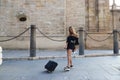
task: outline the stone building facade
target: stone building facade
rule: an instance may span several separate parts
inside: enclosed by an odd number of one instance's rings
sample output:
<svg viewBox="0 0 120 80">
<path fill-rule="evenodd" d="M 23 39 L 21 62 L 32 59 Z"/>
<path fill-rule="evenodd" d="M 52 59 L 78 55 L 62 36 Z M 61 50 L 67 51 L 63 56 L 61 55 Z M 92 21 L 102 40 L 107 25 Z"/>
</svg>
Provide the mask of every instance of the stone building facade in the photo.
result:
<svg viewBox="0 0 120 80">
<path fill-rule="evenodd" d="M 21 0 L 0 0 L 0 41 L 12 38 L 19 34 L 25 30 L 33 24 L 34 25 L 43 33 L 41 34 L 37 29 L 36 36 L 36 41 L 37 45 L 36 45 L 38 49 L 48 49 L 52 48 L 57 49 L 63 49 L 65 44 L 65 41 L 60 42 L 59 40 L 65 40 L 67 35 L 68 31 L 67 32 L 69 26 L 74 26 L 76 30 L 79 30 L 80 27 L 83 27 L 86 31 L 90 33 L 91 36 L 97 39 L 98 39 L 99 36 L 102 39 L 108 35 L 104 34 L 106 35 L 102 34 L 105 33 L 109 34 L 112 30 L 112 28 L 110 24 L 110 19 L 111 19 L 110 15 L 109 4 L 109 0 Z M 10 49 L 29 49 L 30 43 L 30 30 L 21 36 L 10 41 L 4 42 L 0 42 L 0 44 L 3 48 Z M 86 48 L 101 48 L 102 46 L 106 46 L 106 48 L 113 45 L 108 45 L 110 44 L 108 43 L 113 41 L 111 39 L 107 41 L 102 43 L 98 43 L 93 41 L 87 37 L 85 37 L 86 41 L 85 40 Z M 52 40 L 49 39 L 44 36 L 45 35 L 50 38 L 54 40 Z M 58 41 L 53 41 L 56 40 Z M 90 41 L 91 43 L 88 42 Z"/>
<path fill-rule="evenodd" d="M 88 20 L 86 23 L 87 26 L 86 27 L 87 30 L 91 32 L 105 32 L 111 30 L 111 27 L 109 26 L 110 20 L 110 15 L 109 4 L 109 0 L 86 0 L 86 10 L 87 16 L 86 20 Z"/>
</svg>

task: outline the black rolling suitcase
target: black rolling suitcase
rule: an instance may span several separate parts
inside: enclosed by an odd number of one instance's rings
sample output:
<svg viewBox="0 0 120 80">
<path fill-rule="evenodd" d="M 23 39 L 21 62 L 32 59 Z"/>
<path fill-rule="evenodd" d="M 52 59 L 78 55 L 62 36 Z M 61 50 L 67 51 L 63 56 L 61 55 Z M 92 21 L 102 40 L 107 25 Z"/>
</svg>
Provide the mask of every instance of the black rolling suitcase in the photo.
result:
<svg viewBox="0 0 120 80">
<path fill-rule="evenodd" d="M 50 61 L 52 60 L 48 61 L 48 62 L 45 66 L 45 70 L 46 68 L 48 72 L 53 72 L 57 66 L 59 64 L 54 61 Z"/>
</svg>

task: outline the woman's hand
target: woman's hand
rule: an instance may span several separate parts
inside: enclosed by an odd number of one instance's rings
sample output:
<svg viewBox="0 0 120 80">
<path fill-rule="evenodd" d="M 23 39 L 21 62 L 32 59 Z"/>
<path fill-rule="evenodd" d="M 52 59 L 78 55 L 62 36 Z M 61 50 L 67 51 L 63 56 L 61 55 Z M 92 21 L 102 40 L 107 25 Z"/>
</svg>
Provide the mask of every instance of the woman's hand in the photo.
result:
<svg viewBox="0 0 120 80">
<path fill-rule="evenodd" d="M 64 49 L 67 49 L 67 45 L 66 46 L 65 44 Z"/>
</svg>

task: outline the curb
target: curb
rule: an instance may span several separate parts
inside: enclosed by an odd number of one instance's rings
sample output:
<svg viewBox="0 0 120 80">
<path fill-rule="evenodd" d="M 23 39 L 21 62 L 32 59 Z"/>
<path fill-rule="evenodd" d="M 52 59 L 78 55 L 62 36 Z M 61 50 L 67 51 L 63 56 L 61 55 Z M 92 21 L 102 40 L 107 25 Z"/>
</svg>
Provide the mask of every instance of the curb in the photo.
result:
<svg viewBox="0 0 120 80">
<path fill-rule="evenodd" d="M 66 58 L 66 56 L 48 56 L 46 57 L 39 56 L 35 57 L 22 57 L 18 58 L 20 57 L 16 58 L 13 57 L 1 58 L 6 61 L 7 60 L 37 60 L 50 59 L 62 58 Z M 120 54 L 88 54 L 84 55 L 75 55 L 71 57 L 76 58 L 81 58 L 94 57 L 99 57 L 112 56 L 120 56 Z"/>
</svg>

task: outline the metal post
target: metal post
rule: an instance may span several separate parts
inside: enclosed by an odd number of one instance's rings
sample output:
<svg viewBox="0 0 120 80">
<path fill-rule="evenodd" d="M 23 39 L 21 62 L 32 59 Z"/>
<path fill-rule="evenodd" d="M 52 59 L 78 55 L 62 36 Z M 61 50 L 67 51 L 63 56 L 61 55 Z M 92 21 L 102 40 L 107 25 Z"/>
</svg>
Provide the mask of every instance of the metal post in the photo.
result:
<svg viewBox="0 0 120 80">
<path fill-rule="evenodd" d="M 84 32 L 83 27 L 80 27 L 79 34 L 79 55 L 84 55 Z"/>
<path fill-rule="evenodd" d="M 114 48 L 113 46 L 114 50 L 114 54 L 118 54 L 119 52 L 119 48 L 118 41 L 118 37 L 117 30 L 113 30 L 113 42 Z"/>
<path fill-rule="evenodd" d="M 36 55 L 36 26 L 35 25 L 31 25 L 31 29 L 30 42 L 30 57 L 35 57 Z"/>
</svg>

